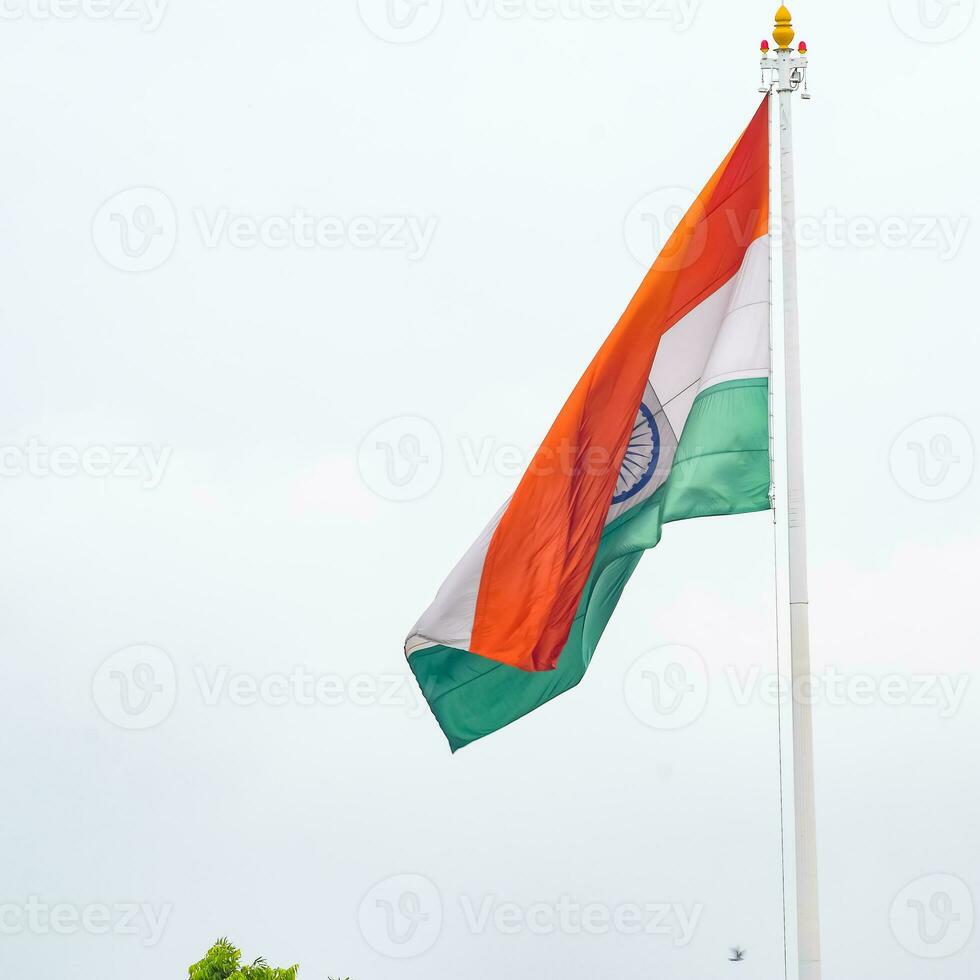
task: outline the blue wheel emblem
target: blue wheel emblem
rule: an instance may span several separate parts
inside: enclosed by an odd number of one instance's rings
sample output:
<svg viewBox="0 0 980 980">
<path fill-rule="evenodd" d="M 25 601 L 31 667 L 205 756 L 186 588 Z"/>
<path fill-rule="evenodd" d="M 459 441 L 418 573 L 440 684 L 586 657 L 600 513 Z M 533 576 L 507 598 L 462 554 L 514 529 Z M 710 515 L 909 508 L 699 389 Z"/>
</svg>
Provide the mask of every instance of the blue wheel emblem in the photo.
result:
<svg viewBox="0 0 980 980">
<path fill-rule="evenodd" d="M 661 437 L 653 413 L 646 404 L 641 403 L 636 422 L 622 463 L 612 504 L 616 505 L 627 501 L 642 491 L 652 479 L 658 465 L 661 449 Z"/>
</svg>

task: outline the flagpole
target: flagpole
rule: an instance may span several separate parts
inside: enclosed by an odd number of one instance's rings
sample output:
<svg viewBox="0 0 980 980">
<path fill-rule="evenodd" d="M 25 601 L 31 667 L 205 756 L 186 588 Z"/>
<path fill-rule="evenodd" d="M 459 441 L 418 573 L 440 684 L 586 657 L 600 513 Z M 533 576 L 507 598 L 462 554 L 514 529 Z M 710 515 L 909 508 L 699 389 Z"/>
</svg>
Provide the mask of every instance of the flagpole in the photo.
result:
<svg viewBox="0 0 980 980">
<path fill-rule="evenodd" d="M 776 14 L 773 37 L 777 45 L 774 60 L 764 53 L 763 68 L 774 71 L 778 105 L 779 130 L 784 370 L 786 417 L 786 486 L 782 499 L 787 527 L 792 697 L 793 767 L 795 832 L 797 956 L 800 980 L 821 980 L 821 965 L 811 704 L 800 693 L 812 689 L 809 643 L 806 535 L 797 274 L 796 219 L 792 132 L 792 95 L 804 84 L 803 98 L 809 97 L 805 90 L 806 45 L 801 43 L 797 49 L 790 47 L 795 37 L 790 12 L 782 5 Z"/>
</svg>

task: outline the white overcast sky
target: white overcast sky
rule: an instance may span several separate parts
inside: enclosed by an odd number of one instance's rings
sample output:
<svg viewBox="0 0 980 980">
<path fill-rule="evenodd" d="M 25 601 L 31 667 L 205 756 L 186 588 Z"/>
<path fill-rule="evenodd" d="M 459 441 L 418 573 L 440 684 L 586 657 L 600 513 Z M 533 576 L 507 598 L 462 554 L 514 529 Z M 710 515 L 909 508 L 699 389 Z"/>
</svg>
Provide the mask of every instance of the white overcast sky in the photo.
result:
<svg viewBox="0 0 980 980">
<path fill-rule="evenodd" d="M 433 0 L 415 10 L 403 1 L 3 0 L 0 416 L 2 553 L 0 974 L 32 980 L 177 980 L 220 934 L 279 965 L 299 961 L 302 980 L 543 977 L 697 980 L 780 977 L 782 959 L 776 711 L 762 688 L 730 683 L 774 671 L 772 525 L 768 514 L 671 526 L 634 576 L 582 687 L 453 758 L 408 681 L 400 643 L 448 571 L 516 483 L 518 471 L 641 279 L 654 231 L 710 174 L 758 104 L 758 40 L 770 31 L 773 4 L 662 0 L 636 20 L 631 0 Z M 811 102 L 796 104 L 800 268 L 814 671 L 868 684 L 870 697 L 824 698 L 814 709 L 826 977 L 963 980 L 980 972 L 970 893 L 980 896 L 980 641 L 976 612 L 980 482 L 971 476 L 980 416 L 977 325 L 978 212 L 974 0 L 821 1 L 792 9 L 811 54 Z M 667 644 L 706 667 L 706 700 L 687 726 L 665 731 L 643 706 L 636 679 Z M 316 704 L 278 682 L 299 667 Z M 591 907 L 592 925 L 560 920 L 567 906 Z M 726 962 L 733 944 L 748 948 L 744 966 Z"/>
</svg>

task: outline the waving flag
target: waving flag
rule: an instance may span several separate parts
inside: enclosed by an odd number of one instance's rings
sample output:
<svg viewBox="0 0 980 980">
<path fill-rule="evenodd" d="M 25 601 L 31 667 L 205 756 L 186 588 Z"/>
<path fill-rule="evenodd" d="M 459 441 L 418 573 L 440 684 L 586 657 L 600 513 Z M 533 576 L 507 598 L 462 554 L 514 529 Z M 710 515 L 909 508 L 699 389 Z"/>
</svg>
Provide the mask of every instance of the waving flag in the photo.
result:
<svg viewBox="0 0 980 980">
<path fill-rule="evenodd" d="M 770 507 L 769 398 L 769 146 L 767 98 L 671 236 L 622 317 L 574 389 L 514 493 L 454 569 L 405 642 L 410 665 L 453 751 L 506 725 L 576 685 L 584 675 L 602 633 L 643 551 L 657 545 L 665 522 L 764 510 Z"/>
</svg>

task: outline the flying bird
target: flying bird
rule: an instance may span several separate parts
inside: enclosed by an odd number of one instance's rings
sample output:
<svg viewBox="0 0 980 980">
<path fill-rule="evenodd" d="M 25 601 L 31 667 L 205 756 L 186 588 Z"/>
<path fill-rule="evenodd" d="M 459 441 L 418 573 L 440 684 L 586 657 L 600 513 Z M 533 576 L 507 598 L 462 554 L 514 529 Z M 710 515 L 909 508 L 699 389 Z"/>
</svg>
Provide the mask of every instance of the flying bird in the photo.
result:
<svg viewBox="0 0 980 980">
<path fill-rule="evenodd" d="M 745 951 L 737 947 L 733 947 L 730 951 L 732 955 L 728 958 L 730 962 L 739 962 L 744 961 L 746 955 Z"/>
</svg>

